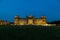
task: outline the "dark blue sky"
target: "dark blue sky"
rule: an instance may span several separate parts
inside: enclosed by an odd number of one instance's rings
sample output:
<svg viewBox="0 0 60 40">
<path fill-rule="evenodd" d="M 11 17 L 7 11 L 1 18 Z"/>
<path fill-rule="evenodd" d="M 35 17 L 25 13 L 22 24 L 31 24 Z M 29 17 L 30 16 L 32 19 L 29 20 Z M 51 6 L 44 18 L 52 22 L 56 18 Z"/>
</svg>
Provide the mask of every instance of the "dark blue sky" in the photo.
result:
<svg viewBox="0 0 60 40">
<path fill-rule="evenodd" d="M 13 21 L 15 15 L 18 15 L 22 17 L 22 18 L 27 16 L 27 15 L 31 14 L 36 17 L 42 17 L 40 16 L 45 15 L 47 17 L 47 21 L 60 20 L 60 0 L 0 0 L 0 19 L 5 19 L 11 21 Z"/>
</svg>

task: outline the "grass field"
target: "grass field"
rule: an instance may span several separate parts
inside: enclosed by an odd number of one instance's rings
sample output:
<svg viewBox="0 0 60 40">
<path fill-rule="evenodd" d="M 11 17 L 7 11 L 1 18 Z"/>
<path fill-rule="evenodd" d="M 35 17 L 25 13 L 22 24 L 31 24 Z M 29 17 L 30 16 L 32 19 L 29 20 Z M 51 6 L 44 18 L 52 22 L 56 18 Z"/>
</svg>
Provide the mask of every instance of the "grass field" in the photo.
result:
<svg viewBox="0 0 60 40">
<path fill-rule="evenodd" d="M 45 26 L 47 27 L 43 26 L 45 27 L 41 26 L 32 26 L 28 25 L 30 26 L 0 26 L 0 40 L 60 40 L 60 27 L 58 26 L 52 27 L 54 26 L 49 27 Z"/>
</svg>

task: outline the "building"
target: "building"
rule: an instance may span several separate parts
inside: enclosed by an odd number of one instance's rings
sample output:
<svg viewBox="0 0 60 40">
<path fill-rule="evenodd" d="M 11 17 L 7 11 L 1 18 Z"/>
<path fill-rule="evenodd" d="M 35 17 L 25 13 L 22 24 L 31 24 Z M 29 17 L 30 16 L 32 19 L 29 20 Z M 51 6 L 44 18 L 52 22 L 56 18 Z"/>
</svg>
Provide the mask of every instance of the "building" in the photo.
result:
<svg viewBox="0 0 60 40">
<path fill-rule="evenodd" d="M 46 16 L 42 16 L 39 18 L 35 18 L 34 16 L 30 15 L 31 16 L 26 16 L 26 18 L 22 18 L 18 16 L 15 16 L 14 21 L 14 25 L 43 25 L 47 24 L 46 20 Z"/>
<path fill-rule="evenodd" d="M 9 25 L 9 22 L 5 20 L 0 20 L 0 25 Z"/>
</svg>

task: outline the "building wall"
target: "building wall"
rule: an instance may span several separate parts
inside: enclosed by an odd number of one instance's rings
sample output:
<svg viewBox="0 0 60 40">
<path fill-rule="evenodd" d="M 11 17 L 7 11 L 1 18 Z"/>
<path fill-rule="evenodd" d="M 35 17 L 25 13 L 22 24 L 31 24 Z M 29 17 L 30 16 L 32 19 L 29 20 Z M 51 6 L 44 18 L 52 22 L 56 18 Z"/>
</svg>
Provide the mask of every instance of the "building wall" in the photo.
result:
<svg viewBox="0 0 60 40">
<path fill-rule="evenodd" d="M 25 25 L 25 20 L 19 20 L 19 25 Z"/>
<path fill-rule="evenodd" d="M 45 18 L 39 19 L 41 18 L 37 19 L 32 19 L 34 18 L 30 19 L 29 18 L 27 19 L 20 19 L 16 18 L 15 20 L 14 18 L 14 24 L 17 25 L 38 25 L 47 24 L 46 19 Z"/>
<path fill-rule="evenodd" d="M 27 21 L 29 22 L 26 24 L 31 25 L 32 24 L 33 26 L 34 22 L 33 24 L 33 19 L 28 19 Z"/>
<path fill-rule="evenodd" d="M 14 25 L 19 25 L 19 21 L 14 21 Z"/>
<path fill-rule="evenodd" d="M 19 25 L 19 19 L 14 19 L 14 25 Z"/>
<path fill-rule="evenodd" d="M 0 21 L 0 25 L 9 25 L 10 23 L 4 20 L 5 21 L 1 20 Z"/>
<path fill-rule="evenodd" d="M 28 21 L 28 24 L 27 21 L 21 20 L 18 21 L 14 21 L 14 24 L 17 25 L 27 25 L 25 24 L 31 25 L 35 25 L 33 24 L 37 25 L 46 24 L 46 21 L 40 20 L 42 19 L 37 19 L 33 22 L 32 18 L 31 20 L 30 18 Z"/>
<path fill-rule="evenodd" d="M 35 24 L 36 25 L 41 25 L 42 24 L 42 20 L 40 19 L 36 19 Z"/>
</svg>

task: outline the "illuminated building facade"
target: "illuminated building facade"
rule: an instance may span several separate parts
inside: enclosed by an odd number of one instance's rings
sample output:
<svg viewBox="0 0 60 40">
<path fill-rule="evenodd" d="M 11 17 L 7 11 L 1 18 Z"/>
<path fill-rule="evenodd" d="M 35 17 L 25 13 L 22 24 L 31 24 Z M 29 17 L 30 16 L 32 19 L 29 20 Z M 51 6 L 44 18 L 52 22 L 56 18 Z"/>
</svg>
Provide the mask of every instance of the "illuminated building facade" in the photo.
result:
<svg viewBox="0 0 60 40">
<path fill-rule="evenodd" d="M 0 20 L 0 25 L 9 25 L 9 22 L 5 20 Z"/>
<path fill-rule="evenodd" d="M 47 24 L 46 19 L 46 17 L 44 16 L 39 17 L 41 18 L 36 18 L 30 15 L 31 16 L 26 16 L 26 18 L 22 18 L 18 16 L 15 16 L 14 21 L 14 25 L 42 25 Z"/>
</svg>

